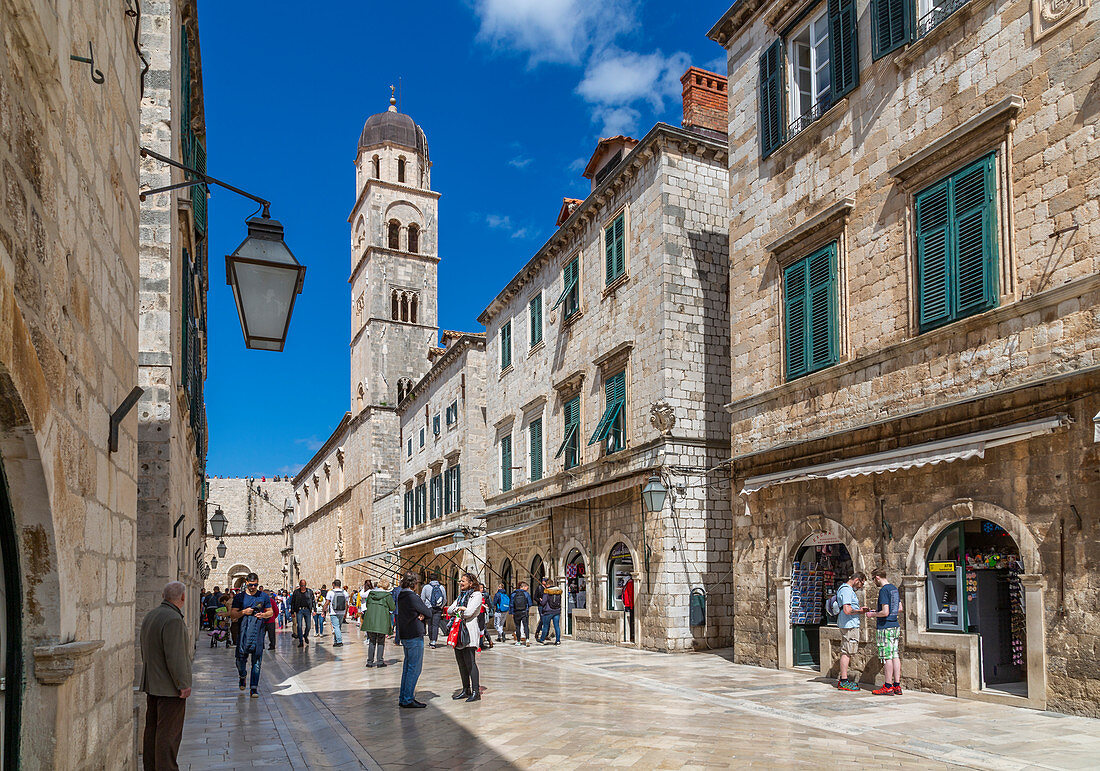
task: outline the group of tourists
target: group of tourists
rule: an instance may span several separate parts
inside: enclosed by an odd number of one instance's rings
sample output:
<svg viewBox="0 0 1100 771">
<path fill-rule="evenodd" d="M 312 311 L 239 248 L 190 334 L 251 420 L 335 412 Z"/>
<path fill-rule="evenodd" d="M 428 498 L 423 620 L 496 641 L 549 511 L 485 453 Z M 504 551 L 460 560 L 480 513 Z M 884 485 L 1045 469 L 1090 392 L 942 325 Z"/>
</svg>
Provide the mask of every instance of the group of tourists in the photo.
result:
<svg viewBox="0 0 1100 771">
<path fill-rule="evenodd" d="M 901 665 L 899 649 L 900 627 L 898 618 L 903 609 L 899 591 L 896 586 L 889 582 L 883 568 L 872 571 L 872 579 L 878 590 L 875 607 L 861 606 L 856 592 L 863 590 L 867 578 L 863 572 L 853 573 L 847 582 L 840 585 L 835 595 L 827 601 L 827 608 L 831 615 L 836 615 L 841 634 L 838 689 L 852 692 L 861 690 L 858 683 L 850 678 L 849 673 L 852 658 L 859 652 L 861 617 L 875 618 L 876 624 L 875 642 L 878 656 L 883 668 L 885 679 L 884 685 L 871 691 L 875 695 L 901 695 Z"/>
</svg>

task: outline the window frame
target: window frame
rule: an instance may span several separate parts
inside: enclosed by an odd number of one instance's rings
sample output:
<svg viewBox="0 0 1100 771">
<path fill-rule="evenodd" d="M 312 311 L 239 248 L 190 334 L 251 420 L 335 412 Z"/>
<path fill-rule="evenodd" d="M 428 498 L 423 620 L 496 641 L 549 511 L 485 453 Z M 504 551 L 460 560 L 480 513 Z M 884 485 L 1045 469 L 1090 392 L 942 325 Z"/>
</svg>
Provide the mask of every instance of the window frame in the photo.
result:
<svg viewBox="0 0 1100 771">
<path fill-rule="evenodd" d="M 500 345 L 500 371 L 503 372 L 508 370 L 512 365 L 512 320 L 509 319 L 501 325 L 499 337 Z"/>
<path fill-rule="evenodd" d="M 578 253 L 563 265 L 562 272 L 563 289 L 557 300 L 550 310 L 553 311 L 563 304 L 563 321 L 567 321 L 577 315 L 580 310 L 580 254 Z"/>
<path fill-rule="evenodd" d="M 840 359 L 840 339 L 841 321 L 840 317 L 839 276 L 840 240 L 832 240 L 814 249 L 809 253 L 785 265 L 781 272 L 781 312 L 783 331 L 783 360 L 784 380 L 788 382 L 836 365 Z M 825 295 L 826 315 L 825 342 L 826 354 L 815 362 L 814 351 L 815 334 L 820 334 L 814 324 L 814 304 L 817 293 Z M 828 260 L 826 276 L 815 283 L 812 275 L 814 263 L 823 258 Z M 797 337 L 792 332 L 792 311 L 797 301 L 801 302 L 801 328 Z M 801 343 L 801 365 L 792 367 L 792 342 L 795 338 Z M 796 295 L 790 284 L 797 272 L 801 285 Z"/>
<path fill-rule="evenodd" d="M 530 300 L 528 306 L 529 336 L 529 350 L 532 350 L 543 342 L 543 301 L 542 292 L 538 291 Z"/>
<path fill-rule="evenodd" d="M 441 434 L 441 417 L 438 413 L 433 416 L 432 421 L 432 426 L 433 434 L 438 438 Z"/>
<path fill-rule="evenodd" d="M 831 45 L 828 2 L 817 3 L 783 38 L 785 46 L 785 76 L 786 80 L 788 125 L 792 125 L 805 116 L 811 116 L 819 107 L 819 102 L 829 102 L 832 94 L 832 64 L 831 53 L 825 65 L 828 69 L 829 85 L 825 91 L 821 90 L 817 81 L 818 68 L 817 53 L 822 41 L 814 42 L 814 31 L 819 22 L 825 27 L 824 47 L 828 49 Z M 801 92 L 799 88 L 794 51 L 795 41 L 804 32 L 810 32 L 809 49 L 810 58 L 811 102 L 805 113 L 801 109 Z"/>
<path fill-rule="evenodd" d="M 543 427 L 542 415 L 531 420 L 528 424 L 529 476 L 529 481 L 533 482 L 541 480 L 544 474 Z"/>
<path fill-rule="evenodd" d="M 554 457 L 556 459 L 564 455 L 563 466 L 567 470 L 580 465 L 581 453 L 580 437 L 581 433 L 580 406 L 580 393 L 563 402 L 562 410 L 563 422 L 563 440 Z M 570 419 L 571 413 L 575 419 Z"/>
<path fill-rule="evenodd" d="M 605 286 L 609 286 L 626 274 L 625 270 L 627 237 L 626 232 L 626 209 L 622 208 L 603 229 L 604 262 L 605 272 Z"/>
<path fill-rule="evenodd" d="M 589 440 L 588 446 L 601 442 L 607 456 L 625 448 L 625 438 L 626 372 L 625 368 L 605 378 L 604 383 L 605 407 L 601 419 Z"/>
<path fill-rule="evenodd" d="M 510 433 L 501 436 L 499 442 L 499 448 L 500 488 L 502 493 L 511 491 L 513 487 L 513 477 L 512 472 L 513 454 L 512 437 Z"/>
</svg>

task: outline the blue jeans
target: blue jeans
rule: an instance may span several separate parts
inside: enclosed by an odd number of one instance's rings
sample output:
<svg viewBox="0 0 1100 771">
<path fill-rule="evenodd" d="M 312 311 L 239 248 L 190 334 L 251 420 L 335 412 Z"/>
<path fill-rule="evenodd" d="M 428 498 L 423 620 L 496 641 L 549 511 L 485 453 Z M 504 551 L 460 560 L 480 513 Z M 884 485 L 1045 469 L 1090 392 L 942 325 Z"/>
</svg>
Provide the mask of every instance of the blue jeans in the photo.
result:
<svg viewBox="0 0 1100 771">
<path fill-rule="evenodd" d="M 310 611 L 305 609 L 299 609 L 295 614 L 295 633 L 300 641 L 308 638 L 311 627 Z"/>
<path fill-rule="evenodd" d="M 342 643 L 342 632 L 340 620 L 340 616 L 336 614 L 330 614 L 329 618 L 333 631 L 335 643 Z"/>
<path fill-rule="evenodd" d="M 250 654 L 252 658 L 251 666 L 250 683 L 250 689 L 256 689 L 258 686 L 260 675 L 263 651 L 262 639 L 256 651 L 250 653 L 241 651 L 238 647 L 236 653 L 236 661 L 239 677 L 243 680 L 246 676 L 246 665 Z"/>
<path fill-rule="evenodd" d="M 323 614 L 319 613 L 315 613 L 313 617 L 317 634 L 319 635 L 323 633 L 324 618 Z"/>
<path fill-rule="evenodd" d="M 542 616 L 541 623 L 540 635 L 543 642 L 547 641 L 549 636 L 551 621 L 553 624 L 555 635 L 555 641 L 560 642 L 561 633 L 560 632 L 560 611 Z"/>
<path fill-rule="evenodd" d="M 421 636 L 409 639 L 403 639 L 399 642 L 404 648 L 404 654 L 399 699 L 399 704 L 410 704 L 414 699 L 414 692 L 422 667 L 424 647 L 424 640 Z"/>
</svg>

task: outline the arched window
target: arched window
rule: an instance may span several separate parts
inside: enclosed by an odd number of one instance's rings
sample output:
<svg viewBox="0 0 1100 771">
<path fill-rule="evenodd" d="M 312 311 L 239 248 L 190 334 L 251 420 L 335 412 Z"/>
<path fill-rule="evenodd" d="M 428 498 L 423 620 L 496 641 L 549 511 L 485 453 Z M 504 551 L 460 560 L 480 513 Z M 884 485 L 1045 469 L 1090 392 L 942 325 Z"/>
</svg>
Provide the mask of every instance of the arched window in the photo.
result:
<svg viewBox="0 0 1100 771">
<path fill-rule="evenodd" d="M 405 322 L 409 322 L 409 298 L 407 293 L 402 293 L 401 302 L 401 321 Z"/>
<path fill-rule="evenodd" d="M 536 554 L 532 560 L 530 568 L 530 584 L 532 588 L 541 583 L 542 579 L 546 578 L 546 570 L 542 559 L 540 555 Z"/>
<path fill-rule="evenodd" d="M 404 400 L 411 391 L 412 387 L 412 381 L 408 378 L 400 378 L 398 381 L 398 403 Z"/>
<path fill-rule="evenodd" d="M 418 253 L 419 243 L 419 228 L 414 222 L 408 226 L 407 241 L 408 239 L 407 251 L 411 253 Z"/>
<path fill-rule="evenodd" d="M 400 306 L 399 293 L 396 289 L 391 292 L 391 320 L 398 321 L 399 319 L 399 304 Z"/>
<path fill-rule="evenodd" d="M 418 323 L 418 295 L 414 294 L 413 295 L 410 301 L 409 323 Z"/>
<path fill-rule="evenodd" d="M 372 160 L 372 164 L 373 178 L 380 179 L 380 159 L 378 155 L 374 155 Z"/>
<path fill-rule="evenodd" d="M 514 590 L 513 582 L 513 569 L 511 560 L 506 558 L 502 565 L 500 573 L 500 580 L 504 585 L 505 589 L 509 594 Z"/>
<path fill-rule="evenodd" d="M 388 224 L 388 247 L 395 250 L 400 248 L 399 242 L 400 234 L 400 223 L 396 220 L 391 220 Z"/>
<path fill-rule="evenodd" d="M 403 156 L 398 158 L 398 183 L 405 183 L 406 169 L 406 161 Z"/>
</svg>

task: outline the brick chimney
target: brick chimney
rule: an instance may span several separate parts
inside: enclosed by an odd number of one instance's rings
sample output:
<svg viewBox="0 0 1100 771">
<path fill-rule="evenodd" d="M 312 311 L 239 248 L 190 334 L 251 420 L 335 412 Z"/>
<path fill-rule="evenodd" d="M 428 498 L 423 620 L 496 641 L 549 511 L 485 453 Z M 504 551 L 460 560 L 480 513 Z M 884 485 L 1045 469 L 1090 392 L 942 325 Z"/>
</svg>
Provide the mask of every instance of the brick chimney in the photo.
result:
<svg viewBox="0 0 1100 771">
<path fill-rule="evenodd" d="M 690 67 L 681 78 L 683 86 L 683 127 L 707 129 L 725 134 L 728 130 L 728 86 L 726 77 L 695 67 Z"/>
</svg>

